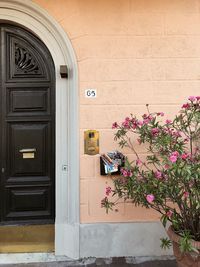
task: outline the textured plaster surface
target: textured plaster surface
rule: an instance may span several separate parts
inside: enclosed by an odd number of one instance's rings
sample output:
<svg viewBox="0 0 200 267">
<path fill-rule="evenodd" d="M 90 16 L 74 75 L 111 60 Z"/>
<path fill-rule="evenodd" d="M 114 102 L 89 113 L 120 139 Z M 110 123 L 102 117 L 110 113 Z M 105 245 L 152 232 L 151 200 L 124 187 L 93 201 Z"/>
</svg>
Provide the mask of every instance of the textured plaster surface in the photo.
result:
<svg viewBox="0 0 200 267">
<path fill-rule="evenodd" d="M 83 134 L 85 129 L 95 129 L 100 131 L 100 152 L 103 153 L 117 148 L 117 144 L 113 140 L 113 132 L 111 128 L 112 122 L 121 120 L 130 113 L 140 115 L 145 113 L 145 104 L 149 102 L 151 111 L 165 111 L 165 118 L 171 118 L 189 95 L 198 95 L 200 84 L 200 0 L 108 0 L 56 0 L 33 0 L 57 20 L 69 36 L 77 58 L 79 71 L 80 148 L 80 214 L 82 223 L 144 221 L 154 221 L 159 220 L 154 212 L 140 208 L 136 208 L 132 205 L 121 205 L 114 211 L 107 215 L 101 208 L 100 203 L 105 194 L 105 187 L 111 184 L 110 180 L 99 175 L 99 156 L 88 156 L 84 154 L 84 145 Z M 97 88 L 98 97 L 94 99 L 88 99 L 84 96 L 86 88 Z M 140 155 L 144 156 L 145 150 L 134 143 Z M 126 150 L 125 153 L 131 158 L 131 152 Z"/>
</svg>

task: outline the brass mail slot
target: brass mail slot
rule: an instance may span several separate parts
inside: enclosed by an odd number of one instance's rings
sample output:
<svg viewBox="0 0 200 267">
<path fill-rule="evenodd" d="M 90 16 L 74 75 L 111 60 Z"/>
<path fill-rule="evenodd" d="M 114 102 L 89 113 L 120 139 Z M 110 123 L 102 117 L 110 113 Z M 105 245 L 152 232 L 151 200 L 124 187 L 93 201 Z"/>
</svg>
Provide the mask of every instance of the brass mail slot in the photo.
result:
<svg viewBox="0 0 200 267">
<path fill-rule="evenodd" d="M 23 159 L 31 159 L 35 158 L 35 154 L 36 150 L 35 148 L 28 148 L 26 149 L 22 149 L 18 151 L 21 153 L 22 153 Z"/>
<path fill-rule="evenodd" d="M 35 153 L 23 153 L 23 159 L 31 159 L 35 158 Z"/>
</svg>

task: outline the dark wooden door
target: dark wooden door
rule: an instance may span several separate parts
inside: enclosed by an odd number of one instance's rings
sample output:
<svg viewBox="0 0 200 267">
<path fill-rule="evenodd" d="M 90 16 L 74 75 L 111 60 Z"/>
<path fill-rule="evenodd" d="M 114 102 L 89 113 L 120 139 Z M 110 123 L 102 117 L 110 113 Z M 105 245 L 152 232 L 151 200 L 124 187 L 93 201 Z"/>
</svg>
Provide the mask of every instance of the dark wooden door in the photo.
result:
<svg viewBox="0 0 200 267">
<path fill-rule="evenodd" d="M 24 29 L 14 25 L 0 24 L 0 42 L 1 46 L 0 53 L 1 64 L 0 73 L 0 144 L 1 148 L 0 153 L 0 172 L 1 176 L 0 191 L 0 224 L 43 223 L 50 223 L 54 221 L 55 193 L 55 176 L 54 171 L 55 151 L 54 147 L 55 113 L 55 70 L 52 58 L 46 46 L 35 36 Z"/>
</svg>

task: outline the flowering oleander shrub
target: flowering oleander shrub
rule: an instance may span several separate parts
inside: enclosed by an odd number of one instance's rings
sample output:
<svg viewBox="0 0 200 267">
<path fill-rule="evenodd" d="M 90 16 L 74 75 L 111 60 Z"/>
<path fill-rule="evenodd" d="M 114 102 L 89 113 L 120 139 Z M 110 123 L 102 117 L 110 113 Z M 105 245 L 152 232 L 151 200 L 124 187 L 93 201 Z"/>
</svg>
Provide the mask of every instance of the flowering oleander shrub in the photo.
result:
<svg viewBox="0 0 200 267">
<path fill-rule="evenodd" d="M 136 157 L 134 161 L 130 162 L 127 158 L 125 166 L 121 171 L 121 177 L 113 179 L 113 188 L 110 187 L 106 189 L 106 196 L 102 201 L 102 207 L 106 207 L 106 212 L 123 199 L 125 201 L 132 201 L 137 207 L 138 205 L 156 210 L 160 215 L 162 222 L 165 228 L 167 221 L 171 223 L 175 232 L 182 236 L 182 240 L 181 247 L 183 251 L 188 251 L 192 250 L 190 243 L 191 238 L 200 242 L 200 147 L 199 143 L 200 137 L 200 96 L 192 96 L 188 98 L 188 102 L 182 105 L 180 112 L 175 116 L 174 120 L 164 119 L 164 112 L 151 113 L 147 104 L 147 114 L 144 114 L 140 120 L 132 114 L 124 120 L 121 124 L 114 122 L 112 128 L 116 129 L 115 138 L 121 148 L 128 147 L 132 150 Z M 148 148 L 146 159 L 142 160 L 135 149 L 134 143 L 146 144 Z M 162 239 L 163 246 L 167 246 L 171 243 L 166 239 Z"/>
</svg>

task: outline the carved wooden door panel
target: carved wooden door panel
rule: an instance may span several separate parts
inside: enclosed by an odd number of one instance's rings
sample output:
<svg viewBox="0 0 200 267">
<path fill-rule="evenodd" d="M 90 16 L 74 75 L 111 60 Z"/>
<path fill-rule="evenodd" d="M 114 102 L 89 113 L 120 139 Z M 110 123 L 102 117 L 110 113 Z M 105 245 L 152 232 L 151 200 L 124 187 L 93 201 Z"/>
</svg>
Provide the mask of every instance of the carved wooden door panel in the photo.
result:
<svg viewBox="0 0 200 267">
<path fill-rule="evenodd" d="M 1 204 L 0 207 L 0 224 L 41 223 L 50 223 L 54 221 L 55 193 L 55 174 L 54 165 L 55 157 L 54 140 L 55 136 L 54 132 L 55 118 L 55 70 L 52 58 L 47 48 L 37 37 L 25 30 L 16 26 L 4 24 L 0 24 L 1 39 L 1 44 L 0 57 L 1 61 L 0 78 L 0 110 L 1 114 L 0 123 L 1 168 L 0 195 Z"/>
</svg>

